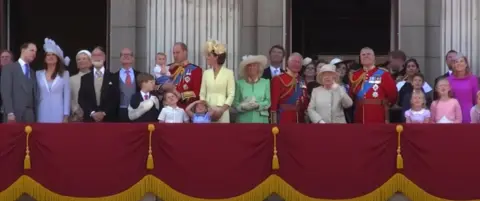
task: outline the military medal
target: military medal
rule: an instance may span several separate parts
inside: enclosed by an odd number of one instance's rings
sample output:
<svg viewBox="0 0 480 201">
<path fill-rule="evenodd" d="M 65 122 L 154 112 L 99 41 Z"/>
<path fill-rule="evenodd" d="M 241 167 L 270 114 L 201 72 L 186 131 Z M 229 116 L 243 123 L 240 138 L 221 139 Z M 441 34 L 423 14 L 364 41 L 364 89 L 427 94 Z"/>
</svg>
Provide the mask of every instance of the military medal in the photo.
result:
<svg viewBox="0 0 480 201">
<path fill-rule="evenodd" d="M 186 76 L 184 79 L 184 81 L 188 83 L 188 81 L 189 83 L 191 79 L 190 76 Z"/>
<path fill-rule="evenodd" d="M 373 87 L 373 90 L 376 91 L 380 88 L 379 87 L 376 83 Z"/>
<path fill-rule="evenodd" d="M 376 98 L 378 97 L 378 92 L 374 91 L 372 94 L 373 97 Z"/>
<path fill-rule="evenodd" d="M 188 88 L 189 88 L 187 84 L 184 84 L 183 87 L 184 90 L 188 90 Z"/>
</svg>

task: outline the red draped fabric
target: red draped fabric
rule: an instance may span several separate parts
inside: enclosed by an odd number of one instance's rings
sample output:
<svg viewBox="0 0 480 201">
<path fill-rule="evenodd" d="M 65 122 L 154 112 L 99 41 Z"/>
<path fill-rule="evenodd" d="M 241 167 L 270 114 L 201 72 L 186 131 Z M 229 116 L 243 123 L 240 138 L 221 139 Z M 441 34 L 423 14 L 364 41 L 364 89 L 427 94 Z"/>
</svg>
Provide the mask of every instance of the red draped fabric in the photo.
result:
<svg viewBox="0 0 480 201">
<path fill-rule="evenodd" d="M 26 140 L 25 125 L 3 124 L 0 128 L 0 200 L 5 201 L 20 193 L 42 194 L 42 199 L 62 200 L 64 195 L 79 199 L 84 198 L 95 198 L 111 200 L 135 200 L 139 193 L 152 192 L 167 200 L 196 200 L 203 199 L 262 200 L 263 196 L 274 192 L 293 200 L 317 199 L 332 200 L 340 199 L 379 200 L 398 191 L 402 192 L 413 200 L 431 200 L 439 198 L 454 200 L 467 200 L 480 199 L 477 183 L 480 178 L 480 163 L 477 159 L 480 154 L 479 141 L 480 125 L 405 125 L 400 135 L 396 132 L 396 125 L 280 125 L 278 135 L 272 135 L 272 129 L 275 125 L 253 124 L 156 124 L 151 136 L 146 124 L 32 124 L 33 131 Z M 24 167 L 27 144 L 30 151 L 30 168 Z M 279 169 L 275 166 L 274 153 L 275 147 L 278 152 Z M 151 169 L 146 165 L 148 161 L 153 162 Z M 396 155 L 400 141 L 400 153 Z M 149 155 L 149 145 L 151 145 L 151 159 Z M 110 196 L 118 196 L 113 199 L 106 199 Z"/>
</svg>

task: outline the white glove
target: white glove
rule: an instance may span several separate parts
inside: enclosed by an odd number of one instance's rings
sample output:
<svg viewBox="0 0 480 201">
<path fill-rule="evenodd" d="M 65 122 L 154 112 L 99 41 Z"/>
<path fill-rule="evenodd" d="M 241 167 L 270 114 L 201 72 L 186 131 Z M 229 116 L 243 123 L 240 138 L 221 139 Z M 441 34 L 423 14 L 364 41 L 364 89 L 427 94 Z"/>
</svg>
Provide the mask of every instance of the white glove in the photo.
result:
<svg viewBox="0 0 480 201">
<path fill-rule="evenodd" d="M 339 84 L 335 83 L 332 85 L 332 89 L 337 89 L 339 86 Z"/>
<path fill-rule="evenodd" d="M 317 123 L 321 124 L 325 124 L 326 122 L 322 120 Z"/>
</svg>

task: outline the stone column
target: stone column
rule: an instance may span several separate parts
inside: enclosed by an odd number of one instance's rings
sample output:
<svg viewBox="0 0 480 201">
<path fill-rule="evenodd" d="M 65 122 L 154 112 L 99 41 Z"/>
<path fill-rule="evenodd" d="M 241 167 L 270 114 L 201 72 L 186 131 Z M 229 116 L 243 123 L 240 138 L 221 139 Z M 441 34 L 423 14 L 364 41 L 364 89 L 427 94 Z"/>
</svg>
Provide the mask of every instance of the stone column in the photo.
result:
<svg viewBox="0 0 480 201">
<path fill-rule="evenodd" d="M 257 27 L 258 10 L 257 9 L 259 0 L 241 0 L 242 7 L 241 8 L 242 22 L 240 34 L 241 35 L 240 50 L 240 56 L 258 54 L 257 47 L 258 49 L 257 36 L 258 25 Z"/>
<path fill-rule="evenodd" d="M 426 58 L 425 62 L 426 68 L 424 68 L 422 73 L 427 76 L 427 80 L 433 83 L 435 78 L 443 74 L 443 67 L 441 63 L 444 59 L 443 55 L 446 54 L 442 52 L 441 43 L 441 26 L 442 6 L 442 2 L 438 0 L 426 0 L 426 6 L 425 10 L 426 16 L 426 25 L 425 29 L 426 31 Z"/>
<path fill-rule="evenodd" d="M 283 44 L 284 33 L 285 34 L 283 29 L 284 21 L 283 15 L 285 11 L 284 10 L 283 1 L 279 0 L 258 0 L 257 9 L 257 53 L 267 55 L 269 50 L 271 46 L 279 44 Z"/>
<path fill-rule="evenodd" d="M 145 28 L 146 24 L 147 2 L 146 0 L 111 0 L 110 15 L 110 42 L 109 47 L 110 71 L 115 72 L 119 70 L 120 66 L 120 52 L 122 48 L 130 48 L 134 52 L 136 60 L 134 67 L 140 71 L 146 71 L 146 38 L 145 40 L 146 35 Z"/>
<path fill-rule="evenodd" d="M 479 59 L 480 55 L 479 49 L 480 43 L 479 37 L 480 27 L 478 18 L 478 14 L 480 9 L 480 0 L 442 0 L 442 19 L 441 23 L 442 43 L 441 45 L 442 53 L 445 53 L 452 49 L 462 53 L 468 57 L 470 66 L 474 73 L 479 73 L 480 65 Z M 446 66 L 444 62 L 442 58 L 442 66 Z M 444 72 L 447 70 L 445 67 Z"/>
<path fill-rule="evenodd" d="M 425 27 L 426 23 L 425 16 L 425 0 L 400 0 L 399 3 L 399 34 L 399 48 L 403 51 L 410 57 L 416 58 L 418 62 L 422 71 L 426 70 L 425 69 L 425 55 L 426 57 L 425 44 L 426 39 L 425 36 L 426 29 Z"/>
</svg>

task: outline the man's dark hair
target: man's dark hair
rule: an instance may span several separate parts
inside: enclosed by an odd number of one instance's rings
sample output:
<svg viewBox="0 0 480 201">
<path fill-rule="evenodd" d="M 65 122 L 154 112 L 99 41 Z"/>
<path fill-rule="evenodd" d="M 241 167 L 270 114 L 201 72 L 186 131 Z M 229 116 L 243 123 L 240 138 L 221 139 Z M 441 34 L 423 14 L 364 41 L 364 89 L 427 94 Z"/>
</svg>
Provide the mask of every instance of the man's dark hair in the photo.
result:
<svg viewBox="0 0 480 201">
<path fill-rule="evenodd" d="M 445 56 L 445 60 L 449 59 L 448 58 L 448 55 L 452 53 L 453 53 L 457 54 L 458 52 L 457 51 L 452 49 L 453 50 L 449 50 Z"/>
<path fill-rule="evenodd" d="M 141 89 L 143 83 L 153 80 L 152 81 L 156 80 L 155 79 L 151 74 L 145 73 L 142 73 L 138 74 L 136 78 L 137 84 Z"/>
<path fill-rule="evenodd" d="M 283 46 L 279 45 L 275 45 L 271 47 L 269 51 L 269 54 L 271 54 L 271 53 L 274 49 L 278 49 L 282 51 L 283 56 L 285 56 L 285 50 Z"/>
<path fill-rule="evenodd" d="M 175 46 L 179 45 L 182 49 L 182 50 L 187 51 L 188 51 L 188 48 L 186 44 L 182 42 L 178 42 L 174 43 L 174 45 Z"/>
<path fill-rule="evenodd" d="M 34 43 L 30 42 L 25 42 L 27 43 L 23 43 L 20 47 L 21 50 L 23 50 L 27 49 L 30 44 L 35 45 Z"/>
<path fill-rule="evenodd" d="M 404 61 L 406 61 L 407 57 L 405 53 L 403 51 L 399 50 L 394 50 L 396 51 L 392 51 L 389 53 L 389 57 L 393 59 L 400 59 Z"/>
<path fill-rule="evenodd" d="M 105 53 L 105 49 L 101 46 L 96 46 L 92 49 L 94 50 L 97 49 L 103 52 L 104 53 Z"/>
</svg>

